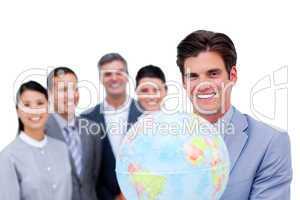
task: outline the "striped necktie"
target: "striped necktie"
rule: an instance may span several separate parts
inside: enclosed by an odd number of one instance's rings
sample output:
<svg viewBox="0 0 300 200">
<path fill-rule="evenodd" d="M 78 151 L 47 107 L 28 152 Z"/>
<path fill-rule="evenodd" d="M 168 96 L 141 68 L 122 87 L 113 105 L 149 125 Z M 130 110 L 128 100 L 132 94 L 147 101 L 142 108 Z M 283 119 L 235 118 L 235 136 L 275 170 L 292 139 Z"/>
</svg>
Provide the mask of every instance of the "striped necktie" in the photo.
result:
<svg viewBox="0 0 300 200">
<path fill-rule="evenodd" d="M 64 129 L 65 132 L 67 137 L 66 140 L 67 145 L 75 166 L 77 175 L 81 175 L 80 174 L 82 168 L 82 164 L 81 160 L 82 158 L 82 154 L 79 135 L 77 135 L 76 130 L 77 129 L 73 126 L 66 126 Z"/>
</svg>

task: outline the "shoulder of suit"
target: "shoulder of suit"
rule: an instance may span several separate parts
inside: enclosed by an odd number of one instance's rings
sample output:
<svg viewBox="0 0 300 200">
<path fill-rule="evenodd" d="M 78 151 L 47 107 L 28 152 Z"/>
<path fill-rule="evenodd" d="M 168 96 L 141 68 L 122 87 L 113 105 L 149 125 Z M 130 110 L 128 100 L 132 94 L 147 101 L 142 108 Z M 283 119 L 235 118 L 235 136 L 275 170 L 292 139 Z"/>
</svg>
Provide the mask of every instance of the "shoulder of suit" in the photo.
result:
<svg viewBox="0 0 300 200">
<path fill-rule="evenodd" d="M 47 125 L 48 126 L 52 125 L 52 123 L 57 122 L 55 118 L 53 113 L 50 113 L 48 117 L 48 119 L 45 125 L 47 129 Z"/>
<path fill-rule="evenodd" d="M 78 117 L 77 120 L 79 121 L 79 125 L 85 127 L 85 126 L 89 127 L 92 126 L 96 126 L 98 123 L 82 115 Z"/>
<path fill-rule="evenodd" d="M 50 144 L 60 145 L 65 144 L 65 143 L 53 137 L 47 135 L 47 142 Z"/>
<path fill-rule="evenodd" d="M 284 130 L 274 126 L 267 124 L 252 117 L 246 114 L 244 114 L 248 122 L 248 134 L 253 135 L 257 135 L 261 136 L 263 134 L 264 137 L 263 138 L 267 139 L 271 139 L 274 137 L 278 137 L 286 135 L 288 135 L 287 131 Z"/>
<path fill-rule="evenodd" d="M 136 101 L 136 100 L 132 98 L 132 100 L 130 106 L 130 111 L 132 112 L 133 111 L 137 113 L 139 115 L 141 115 L 143 112 L 139 105 L 138 101 Z"/>
<path fill-rule="evenodd" d="M 250 136 L 249 139 L 251 141 L 254 152 L 259 156 L 259 152 L 263 153 L 265 159 L 269 161 L 271 161 L 268 159 L 278 160 L 282 160 L 285 156 L 287 159 L 290 155 L 290 150 L 291 146 L 290 142 L 290 138 L 287 132 L 282 130 L 275 127 L 273 127 L 263 122 L 257 120 L 247 115 L 248 122 L 249 124 L 248 131 Z M 272 155 L 272 158 L 270 158 L 270 155 Z M 286 164 L 289 165 L 289 163 Z"/>
<path fill-rule="evenodd" d="M 104 130 L 104 127 L 100 124 L 94 121 L 84 117 L 78 117 L 78 126 L 80 134 L 86 134 L 92 136 L 96 136 L 101 135 L 103 130 Z"/>
<path fill-rule="evenodd" d="M 81 113 L 81 116 L 85 117 L 83 116 L 88 116 L 92 114 L 93 113 L 98 110 L 99 113 L 100 105 L 102 104 L 97 104 L 97 105 L 86 110 Z"/>
</svg>

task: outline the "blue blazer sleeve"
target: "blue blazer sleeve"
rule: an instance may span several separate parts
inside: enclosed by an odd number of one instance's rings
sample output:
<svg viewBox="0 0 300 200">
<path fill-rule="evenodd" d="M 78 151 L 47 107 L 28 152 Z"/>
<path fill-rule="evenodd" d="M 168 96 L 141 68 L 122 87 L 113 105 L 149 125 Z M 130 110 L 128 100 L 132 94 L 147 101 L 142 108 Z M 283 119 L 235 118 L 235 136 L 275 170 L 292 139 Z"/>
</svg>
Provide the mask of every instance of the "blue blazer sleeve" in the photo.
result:
<svg viewBox="0 0 300 200">
<path fill-rule="evenodd" d="M 279 133 L 274 134 L 273 138 L 271 139 L 259 168 L 254 179 L 254 183 L 252 187 L 250 196 L 250 200 L 290 200 L 290 185 L 292 178 L 291 154 L 289 137 L 287 133 Z"/>
</svg>

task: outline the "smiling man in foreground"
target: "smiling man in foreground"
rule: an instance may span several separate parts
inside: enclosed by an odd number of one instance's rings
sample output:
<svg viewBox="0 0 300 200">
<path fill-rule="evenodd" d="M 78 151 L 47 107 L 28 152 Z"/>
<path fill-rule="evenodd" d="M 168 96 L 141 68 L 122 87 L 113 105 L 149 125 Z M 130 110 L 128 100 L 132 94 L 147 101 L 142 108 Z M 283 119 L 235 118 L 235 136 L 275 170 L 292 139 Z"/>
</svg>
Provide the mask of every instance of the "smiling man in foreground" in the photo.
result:
<svg viewBox="0 0 300 200">
<path fill-rule="evenodd" d="M 290 144 L 289 138 L 287 133 L 276 130 L 265 124 L 254 119 L 248 115 L 240 113 L 236 108 L 231 105 L 231 90 L 237 80 L 237 73 L 236 64 L 237 56 L 234 44 L 230 38 L 224 34 L 201 30 L 192 33 L 182 40 L 177 47 L 177 64 L 180 69 L 184 86 L 191 101 L 195 112 L 215 125 L 223 124 L 226 128 L 221 131 L 229 152 L 231 164 L 230 169 L 230 178 L 226 189 L 221 200 L 290 200 L 290 185 L 292 178 L 292 174 Z"/>
</svg>

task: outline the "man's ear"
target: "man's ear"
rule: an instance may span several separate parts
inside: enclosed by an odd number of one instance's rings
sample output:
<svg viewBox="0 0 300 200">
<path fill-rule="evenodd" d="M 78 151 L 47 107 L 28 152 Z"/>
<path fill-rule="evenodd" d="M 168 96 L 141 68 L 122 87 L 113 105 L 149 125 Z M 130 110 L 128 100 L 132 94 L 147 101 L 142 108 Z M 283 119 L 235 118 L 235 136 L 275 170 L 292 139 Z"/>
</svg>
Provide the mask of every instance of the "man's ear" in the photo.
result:
<svg viewBox="0 0 300 200">
<path fill-rule="evenodd" d="M 185 75 L 184 76 L 185 72 L 184 71 L 186 70 L 183 69 L 179 71 L 181 71 L 181 77 L 183 86 L 185 90 L 187 89 L 187 85 Z"/>
<path fill-rule="evenodd" d="M 55 107 L 54 103 L 55 105 L 54 94 L 54 89 L 52 86 L 51 90 L 49 87 L 48 90 L 48 104 L 49 108 L 48 106 L 49 113 L 55 112 Z"/>
<path fill-rule="evenodd" d="M 103 84 L 103 70 L 99 70 L 98 76 L 99 74 L 99 80 L 100 84 Z"/>
<path fill-rule="evenodd" d="M 75 99 L 76 97 L 75 102 L 76 107 L 77 106 L 79 102 L 80 98 L 80 95 L 79 90 L 77 87 L 75 93 L 76 91 Z"/>
<path fill-rule="evenodd" d="M 232 67 L 230 71 L 230 75 L 229 80 L 232 82 L 236 83 L 237 79 L 237 72 L 236 65 L 232 66 Z"/>
<path fill-rule="evenodd" d="M 49 97 L 53 96 L 52 95 L 52 91 L 50 90 L 53 90 L 48 88 L 47 90 L 48 96 Z"/>
<path fill-rule="evenodd" d="M 187 86 L 185 78 L 182 76 L 182 82 L 184 89 L 187 89 Z"/>
<path fill-rule="evenodd" d="M 55 99 L 54 98 L 54 94 L 55 96 L 54 91 L 56 89 L 52 88 L 50 89 L 48 89 L 48 98 L 51 100 Z"/>
</svg>

